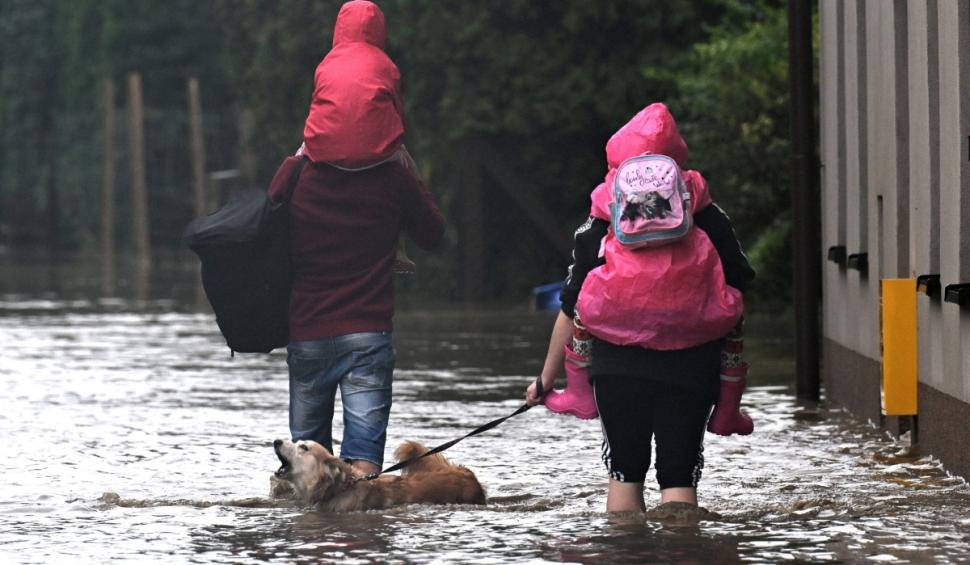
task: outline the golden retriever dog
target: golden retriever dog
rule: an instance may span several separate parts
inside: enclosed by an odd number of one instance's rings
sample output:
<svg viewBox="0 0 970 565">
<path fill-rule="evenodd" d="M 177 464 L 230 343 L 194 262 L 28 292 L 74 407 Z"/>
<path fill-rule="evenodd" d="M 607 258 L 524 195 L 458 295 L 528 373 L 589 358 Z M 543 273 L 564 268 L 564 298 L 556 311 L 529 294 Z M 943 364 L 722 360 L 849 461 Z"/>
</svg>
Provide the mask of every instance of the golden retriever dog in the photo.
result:
<svg viewBox="0 0 970 565">
<path fill-rule="evenodd" d="M 291 482 L 295 493 L 300 501 L 326 511 L 355 511 L 384 508 L 405 504 L 485 504 L 485 492 L 473 472 L 462 466 L 452 464 L 438 453 L 418 460 L 403 469 L 400 475 L 383 475 L 371 481 L 359 480 L 350 464 L 333 455 L 324 447 L 315 441 L 305 440 L 294 442 L 287 440 L 276 440 L 273 447 L 282 464 L 275 477 Z M 394 454 L 399 461 L 425 453 L 429 450 L 419 443 L 409 441 L 402 444 Z"/>
</svg>

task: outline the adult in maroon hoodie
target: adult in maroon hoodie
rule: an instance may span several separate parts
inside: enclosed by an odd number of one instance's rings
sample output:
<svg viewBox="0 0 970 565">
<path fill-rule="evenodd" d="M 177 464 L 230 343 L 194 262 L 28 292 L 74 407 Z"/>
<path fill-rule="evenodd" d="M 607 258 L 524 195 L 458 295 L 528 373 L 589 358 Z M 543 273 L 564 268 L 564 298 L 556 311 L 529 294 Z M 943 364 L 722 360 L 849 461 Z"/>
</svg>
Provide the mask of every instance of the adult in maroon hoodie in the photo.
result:
<svg viewBox="0 0 970 565">
<path fill-rule="evenodd" d="M 381 468 L 391 399 L 391 384 L 395 358 L 391 340 L 394 294 L 392 271 L 399 234 L 405 231 L 421 248 L 432 249 L 441 242 L 444 227 L 441 213 L 420 178 L 400 159 L 390 158 L 400 149 L 404 131 L 398 92 L 399 72 L 383 51 L 386 32 L 383 13 L 372 1 L 354 0 L 343 5 L 336 21 L 333 48 L 317 69 L 313 101 L 305 132 L 305 151 L 311 161 L 303 171 L 291 199 L 291 258 L 295 277 L 290 304 L 290 343 L 287 350 L 290 379 L 290 426 L 292 439 L 313 439 L 333 451 L 331 428 L 336 390 L 340 388 L 344 419 L 344 432 L 340 455 L 365 474 Z"/>
</svg>

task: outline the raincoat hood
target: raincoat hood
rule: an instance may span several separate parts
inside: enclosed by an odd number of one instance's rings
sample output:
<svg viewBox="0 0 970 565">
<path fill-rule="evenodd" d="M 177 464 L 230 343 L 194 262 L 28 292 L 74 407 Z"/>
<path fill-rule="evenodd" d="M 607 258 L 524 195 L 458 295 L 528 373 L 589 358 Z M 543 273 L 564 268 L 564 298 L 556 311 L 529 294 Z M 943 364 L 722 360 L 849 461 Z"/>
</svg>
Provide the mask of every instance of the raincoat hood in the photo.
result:
<svg viewBox="0 0 970 565">
<path fill-rule="evenodd" d="M 333 47 L 316 69 L 313 96 L 304 131 L 305 152 L 312 161 L 329 163 L 346 169 L 358 169 L 372 166 L 391 157 L 402 145 L 405 132 L 399 70 L 383 50 L 386 40 L 386 27 L 383 13 L 377 5 L 367 0 L 353 0 L 342 5 L 334 29 Z"/>
<path fill-rule="evenodd" d="M 384 50 L 387 34 L 384 14 L 378 6 L 369 0 L 353 0 L 343 5 L 338 14 L 333 35 L 333 47 L 346 43 L 365 42 Z"/>
<path fill-rule="evenodd" d="M 675 120 L 664 103 L 653 103 L 639 112 L 613 135 L 607 143 L 606 147 L 607 161 L 609 169 L 615 169 L 625 160 L 644 153 L 649 153 L 665 155 L 675 160 L 682 169 L 685 167 L 688 156 L 688 147 L 680 135 Z"/>
<path fill-rule="evenodd" d="M 606 146 L 608 171 L 603 183 L 595 188 L 591 196 L 592 203 L 590 215 L 601 219 L 610 220 L 610 211 L 609 207 L 613 200 L 612 187 L 617 168 L 627 159 L 647 153 L 664 155 L 673 159 L 682 170 L 687 187 L 692 195 L 692 213 L 701 210 L 711 202 L 704 179 L 698 171 L 684 170 L 688 155 L 687 144 L 679 134 L 675 120 L 665 104 L 659 102 L 648 105 L 611 136 Z"/>
</svg>

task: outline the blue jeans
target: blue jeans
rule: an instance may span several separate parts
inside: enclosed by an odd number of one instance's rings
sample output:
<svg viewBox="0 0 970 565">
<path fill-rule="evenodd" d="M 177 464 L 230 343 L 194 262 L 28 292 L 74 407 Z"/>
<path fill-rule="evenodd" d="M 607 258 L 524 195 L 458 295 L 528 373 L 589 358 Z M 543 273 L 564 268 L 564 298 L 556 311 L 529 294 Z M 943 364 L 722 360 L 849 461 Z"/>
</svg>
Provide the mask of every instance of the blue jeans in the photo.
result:
<svg viewBox="0 0 970 565">
<path fill-rule="evenodd" d="M 290 385 L 289 424 L 293 441 L 308 439 L 316 441 L 333 453 L 332 438 L 332 423 L 336 390 L 340 387 L 344 424 L 344 432 L 340 455 L 342 459 L 367 461 L 382 466 L 387 427 L 391 405 L 392 382 L 395 357 L 390 332 L 365 332 L 289 343 L 287 348 Z"/>
</svg>

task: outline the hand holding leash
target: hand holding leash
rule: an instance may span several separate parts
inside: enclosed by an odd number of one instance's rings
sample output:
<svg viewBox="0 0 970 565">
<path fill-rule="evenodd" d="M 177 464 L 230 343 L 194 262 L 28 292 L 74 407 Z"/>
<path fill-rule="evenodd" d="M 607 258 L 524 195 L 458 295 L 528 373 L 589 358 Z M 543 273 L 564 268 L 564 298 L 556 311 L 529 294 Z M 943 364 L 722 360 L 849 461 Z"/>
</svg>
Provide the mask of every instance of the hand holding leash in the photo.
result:
<svg viewBox="0 0 970 565">
<path fill-rule="evenodd" d="M 548 392 L 548 391 L 542 382 L 542 377 L 538 376 L 535 381 L 528 386 L 526 393 L 526 404 L 531 407 L 541 403 Z"/>
</svg>

